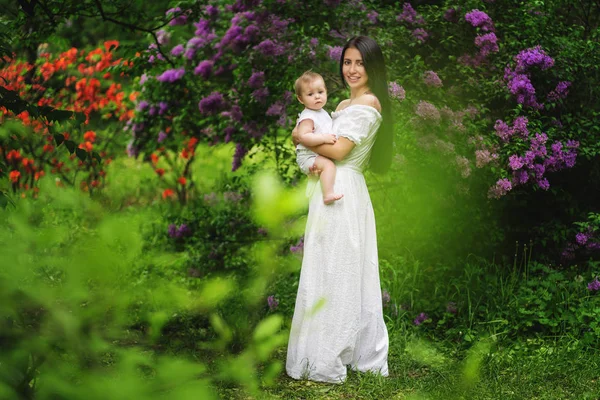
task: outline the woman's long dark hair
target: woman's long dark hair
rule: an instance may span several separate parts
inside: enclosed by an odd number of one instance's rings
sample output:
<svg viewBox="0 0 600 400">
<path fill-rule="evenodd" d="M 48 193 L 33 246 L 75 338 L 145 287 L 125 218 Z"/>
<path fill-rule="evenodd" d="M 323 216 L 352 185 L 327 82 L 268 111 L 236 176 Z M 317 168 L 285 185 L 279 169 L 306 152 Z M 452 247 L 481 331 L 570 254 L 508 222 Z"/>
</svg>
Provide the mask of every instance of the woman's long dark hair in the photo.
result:
<svg viewBox="0 0 600 400">
<path fill-rule="evenodd" d="M 369 167 L 373 172 L 380 173 L 385 173 L 390 168 L 393 151 L 393 118 L 388 91 L 388 83 L 385 62 L 381 49 L 375 40 L 366 36 L 354 36 L 346 44 L 343 49 L 340 61 L 340 75 L 345 87 L 348 87 L 343 74 L 343 62 L 345 53 L 348 48 L 355 48 L 360 52 L 368 79 L 368 84 L 369 88 L 379 101 L 381 106 L 381 114 L 383 118 L 382 122 L 377 132 L 377 136 L 371 152 Z"/>
</svg>

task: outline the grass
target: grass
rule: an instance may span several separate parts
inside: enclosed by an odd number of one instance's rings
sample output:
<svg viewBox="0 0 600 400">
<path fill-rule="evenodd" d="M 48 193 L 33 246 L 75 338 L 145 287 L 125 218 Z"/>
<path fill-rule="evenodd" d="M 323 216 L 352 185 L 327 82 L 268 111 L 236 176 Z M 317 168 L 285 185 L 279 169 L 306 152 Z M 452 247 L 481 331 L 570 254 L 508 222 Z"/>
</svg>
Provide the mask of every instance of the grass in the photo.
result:
<svg viewBox="0 0 600 400">
<path fill-rule="evenodd" d="M 470 379 L 464 368 L 469 359 L 468 352 L 459 350 L 447 342 L 431 343 L 393 331 L 390 335 L 390 347 L 389 360 L 390 376 L 385 378 L 371 374 L 349 372 L 346 383 L 339 385 L 325 384 L 308 381 L 296 381 L 282 374 L 271 387 L 263 387 L 264 394 L 260 397 L 250 397 L 242 389 L 222 386 L 218 390 L 221 398 L 238 400 L 259 399 L 374 399 L 405 399 L 409 400 L 428 399 L 462 399 L 467 400 L 500 399 L 504 400 L 519 399 L 551 400 L 564 399 L 600 399 L 600 352 L 592 349 L 583 350 L 567 338 L 528 340 L 521 342 L 505 344 L 492 344 L 483 357 L 481 366 Z M 285 348 L 276 353 L 279 360 L 285 362 Z M 414 351 L 415 346 L 425 346 L 427 351 Z"/>
</svg>

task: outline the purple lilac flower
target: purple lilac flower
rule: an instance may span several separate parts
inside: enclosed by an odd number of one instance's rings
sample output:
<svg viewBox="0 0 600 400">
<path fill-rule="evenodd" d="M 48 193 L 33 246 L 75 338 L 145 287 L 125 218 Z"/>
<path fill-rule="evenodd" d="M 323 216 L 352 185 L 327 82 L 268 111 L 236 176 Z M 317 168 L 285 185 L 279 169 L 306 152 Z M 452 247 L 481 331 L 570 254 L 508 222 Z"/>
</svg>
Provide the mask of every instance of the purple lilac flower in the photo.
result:
<svg viewBox="0 0 600 400">
<path fill-rule="evenodd" d="M 197 75 L 201 75 L 204 79 L 208 79 L 212 71 L 213 65 L 214 67 L 214 62 L 210 60 L 203 60 L 198 64 L 194 70 L 194 74 Z"/>
<path fill-rule="evenodd" d="M 590 291 L 599 291 L 600 289 L 600 282 L 597 277 L 595 280 L 589 283 L 588 282 L 587 289 Z"/>
<path fill-rule="evenodd" d="M 319 42 L 318 38 L 311 38 L 309 42 L 310 46 L 314 48 L 314 47 L 318 46 Z"/>
<path fill-rule="evenodd" d="M 389 304 L 391 300 L 391 298 L 389 293 L 387 290 L 383 290 L 382 293 L 382 299 L 383 307 L 387 307 Z"/>
<path fill-rule="evenodd" d="M 237 142 L 236 146 L 232 164 L 232 172 L 235 172 L 241 165 L 243 157 L 244 157 L 248 150 L 242 145 L 238 143 Z"/>
<path fill-rule="evenodd" d="M 420 325 L 424 322 L 429 319 L 429 316 L 425 313 L 421 313 L 413 320 L 414 324 L 418 326 Z"/>
<path fill-rule="evenodd" d="M 509 157 L 509 166 L 513 171 L 521 169 L 524 165 L 525 164 L 524 159 L 519 156 L 515 154 Z"/>
<path fill-rule="evenodd" d="M 167 134 L 163 131 L 161 130 L 158 135 L 157 141 L 158 143 L 162 143 L 167 138 Z"/>
<path fill-rule="evenodd" d="M 147 74 L 145 73 L 143 73 L 140 78 L 140 82 L 139 80 L 140 85 L 144 85 L 145 83 L 149 78 Z"/>
<path fill-rule="evenodd" d="M 495 198 L 497 199 L 501 197 L 507 193 L 512 189 L 512 185 L 510 181 L 505 178 L 503 178 L 498 180 L 494 186 L 492 186 L 488 192 L 488 197 L 491 198 Z"/>
<path fill-rule="evenodd" d="M 277 299 L 273 296 L 275 295 L 269 295 L 267 299 L 267 303 L 269 307 L 270 310 L 273 311 L 277 308 L 279 303 Z"/>
<path fill-rule="evenodd" d="M 177 236 L 177 228 L 175 224 L 170 224 L 168 227 L 168 235 L 172 238 L 178 237 Z"/>
<path fill-rule="evenodd" d="M 441 117 L 438 109 L 433 104 L 423 100 L 421 100 L 416 107 L 415 113 L 420 117 L 425 120 L 427 120 L 435 122 L 439 122 Z"/>
<path fill-rule="evenodd" d="M 176 237 L 182 237 L 189 236 L 191 233 L 191 231 L 187 224 L 182 224 L 177 228 Z"/>
<path fill-rule="evenodd" d="M 469 161 L 466 157 L 462 156 L 456 156 L 456 157 L 455 161 L 460 170 L 462 178 L 467 178 L 471 175 L 471 170 Z"/>
<path fill-rule="evenodd" d="M 453 8 L 450 8 L 446 10 L 443 17 L 446 21 L 451 22 L 458 22 L 458 15 L 457 10 Z"/>
<path fill-rule="evenodd" d="M 169 40 L 171 35 L 170 33 L 162 29 L 156 32 L 156 36 L 157 40 L 160 45 L 164 45 L 168 43 Z"/>
<path fill-rule="evenodd" d="M 258 102 L 262 104 L 264 104 L 269 94 L 269 92 L 268 88 L 264 87 L 263 88 L 257 89 L 252 92 L 252 97 Z"/>
<path fill-rule="evenodd" d="M 250 42 L 255 40 L 259 36 L 260 30 L 256 25 L 250 25 L 246 27 L 244 31 L 244 35 Z"/>
<path fill-rule="evenodd" d="M 571 82 L 567 81 L 562 81 L 557 84 L 557 85 L 555 89 L 548 94 L 548 100 L 556 102 L 558 100 L 566 98 L 568 94 L 568 88 L 571 86 Z"/>
<path fill-rule="evenodd" d="M 465 66 L 472 67 L 478 67 L 484 63 L 486 58 L 479 53 L 478 54 L 474 56 L 468 55 L 470 54 L 465 54 L 459 57 L 457 61 L 461 64 Z"/>
<path fill-rule="evenodd" d="M 219 15 L 219 11 L 218 7 L 211 5 L 206 5 L 204 8 L 205 13 L 210 17 L 215 17 Z"/>
<path fill-rule="evenodd" d="M 284 104 L 280 101 L 274 102 L 276 103 L 271 104 L 269 108 L 267 109 L 266 114 L 268 116 L 278 116 L 285 112 L 285 108 Z"/>
<path fill-rule="evenodd" d="M 580 232 L 576 234 L 576 241 L 579 245 L 583 246 L 584 245 L 588 242 L 589 236 L 582 232 Z"/>
<path fill-rule="evenodd" d="M 486 34 L 476 36 L 475 40 L 475 44 L 480 50 L 480 54 L 484 57 L 488 56 L 490 53 L 500 51 L 497 42 L 497 38 L 495 33 L 491 32 Z"/>
<path fill-rule="evenodd" d="M 528 138 L 529 134 L 529 132 L 527 128 L 528 120 L 527 118 L 523 116 L 518 116 L 513 122 L 513 133 L 516 134 L 520 135 L 524 139 Z"/>
<path fill-rule="evenodd" d="M 497 120 L 494 126 L 495 132 L 496 130 L 496 135 L 501 138 L 504 142 L 508 142 L 512 136 L 513 135 L 513 131 L 505 122 L 501 120 Z"/>
<path fill-rule="evenodd" d="M 529 179 L 529 174 L 526 170 L 522 169 L 513 172 L 513 178 L 512 182 L 513 186 L 514 186 L 527 183 Z"/>
<path fill-rule="evenodd" d="M 549 68 L 554 65 L 554 59 L 547 55 L 545 51 L 539 45 L 532 48 L 526 49 L 520 52 L 515 56 L 515 60 L 517 64 L 515 70 L 518 73 L 523 73 L 527 71 L 532 67 L 536 66 L 544 70 Z"/>
<path fill-rule="evenodd" d="M 403 101 L 406 98 L 405 89 L 396 82 L 390 82 L 388 86 L 388 92 L 390 97 L 399 101 Z"/>
<path fill-rule="evenodd" d="M 489 150 L 477 150 L 475 151 L 476 161 L 476 166 L 477 168 L 481 168 L 483 167 L 492 161 L 492 158 Z"/>
<path fill-rule="evenodd" d="M 193 37 L 186 43 L 186 47 L 188 51 L 193 50 L 195 55 L 195 51 L 204 47 L 212 41 L 212 40 L 217 36 L 213 33 L 208 34 L 208 35 L 200 37 Z"/>
<path fill-rule="evenodd" d="M 257 89 L 263 87 L 265 79 L 265 75 L 264 71 L 256 71 L 251 75 L 247 82 L 247 84 L 250 88 Z"/>
<path fill-rule="evenodd" d="M 542 164 L 535 163 L 531 168 L 530 168 L 538 179 L 542 178 L 546 170 L 546 167 Z"/>
<path fill-rule="evenodd" d="M 142 111 L 149 107 L 149 103 L 145 100 L 143 100 L 139 102 L 136 108 L 137 111 Z"/>
<path fill-rule="evenodd" d="M 442 87 L 443 85 L 442 81 L 439 77 L 436 72 L 432 71 L 426 71 L 423 75 L 423 79 L 425 84 L 429 86 L 438 87 Z"/>
<path fill-rule="evenodd" d="M 516 96 L 517 102 L 520 104 L 537 109 L 541 109 L 543 106 L 537 102 L 535 94 L 535 89 L 532 84 L 530 79 L 528 75 L 522 74 L 516 74 L 508 83 L 508 87 L 511 93 Z"/>
<path fill-rule="evenodd" d="M 128 156 L 136 159 L 139 153 L 139 149 L 136 147 L 135 146 L 133 140 L 131 140 L 128 144 L 126 149 Z"/>
<path fill-rule="evenodd" d="M 544 190 L 548 190 L 550 186 L 548 181 L 547 178 L 536 179 L 538 180 L 536 182 L 538 186 L 539 187 Z"/>
<path fill-rule="evenodd" d="M 177 16 L 169 22 L 169 26 L 173 26 L 184 25 L 187 23 L 188 17 L 188 16 L 184 14 L 181 14 Z"/>
<path fill-rule="evenodd" d="M 421 28 L 416 28 L 418 29 L 413 30 L 412 35 L 415 40 L 420 43 L 424 43 L 427 39 L 429 36 L 429 34 L 425 30 Z"/>
<path fill-rule="evenodd" d="M 378 20 L 378 15 L 379 15 L 374 9 L 367 14 L 367 17 L 372 24 L 377 24 Z"/>
<path fill-rule="evenodd" d="M 335 7 L 336 7 L 340 4 L 341 0 L 324 0 L 325 5 L 332 8 Z"/>
<path fill-rule="evenodd" d="M 176 81 L 182 78 L 185 73 L 185 68 L 181 67 L 181 68 L 167 70 L 157 77 L 157 79 L 161 82 L 167 82 L 171 83 Z"/>
<path fill-rule="evenodd" d="M 220 114 L 225 117 L 229 117 L 232 121 L 238 122 L 242 122 L 241 121 L 243 117 L 243 114 L 240 107 L 237 105 L 233 105 L 230 111 L 225 111 Z"/>
<path fill-rule="evenodd" d="M 446 308 L 446 312 L 453 314 L 457 314 L 457 307 L 456 303 L 451 301 L 452 302 L 448 302 Z"/>
<path fill-rule="evenodd" d="M 158 105 L 159 109 L 158 114 L 161 115 L 165 113 L 168 108 L 168 103 L 160 101 Z"/>
<path fill-rule="evenodd" d="M 417 19 L 417 13 L 414 9 L 410 3 L 404 3 L 403 5 L 403 9 L 402 13 L 397 16 L 396 19 L 399 22 L 405 22 L 411 24 L 412 24 L 416 23 Z"/>
<path fill-rule="evenodd" d="M 334 61 L 338 61 L 341 59 L 342 55 L 343 48 L 340 46 L 332 46 L 334 47 L 329 46 L 328 51 L 328 57 Z"/>
<path fill-rule="evenodd" d="M 225 100 L 223 96 L 220 92 L 212 92 L 210 95 L 200 100 L 198 107 L 201 113 L 207 115 L 213 115 L 222 110 L 226 105 Z"/>
<path fill-rule="evenodd" d="M 253 47 L 265 56 L 279 56 L 285 53 L 285 47 L 280 44 L 270 39 L 266 39 L 257 45 L 258 46 Z"/>
<path fill-rule="evenodd" d="M 171 52 L 172 55 L 177 57 L 184 53 L 185 49 L 183 45 L 181 44 L 179 44 L 172 49 Z"/>
<path fill-rule="evenodd" d="M 568 140 L 567 139 L 566 147 L 570 149 L 577 149 L 579 146 L 579 142 L 575 140 L 570 140 L 572 139 Z"/>
<path fill-rule="evenodd" d="M 494 32 L 494 26 L 493 22 L 489 16 L 485 12 L 475 9 L 465 14 L 465 20 L 470 23 L 474 27 L 478 27 L 484 32 Z"/>
<path fill-rule="evenodd" d="M 304 237 L 301 237 L 295 246 L 291 246 L 290 249 L 290 250 L 292 253 L 301 255 L 303 254 L 304 242 Z"/>
</svg>

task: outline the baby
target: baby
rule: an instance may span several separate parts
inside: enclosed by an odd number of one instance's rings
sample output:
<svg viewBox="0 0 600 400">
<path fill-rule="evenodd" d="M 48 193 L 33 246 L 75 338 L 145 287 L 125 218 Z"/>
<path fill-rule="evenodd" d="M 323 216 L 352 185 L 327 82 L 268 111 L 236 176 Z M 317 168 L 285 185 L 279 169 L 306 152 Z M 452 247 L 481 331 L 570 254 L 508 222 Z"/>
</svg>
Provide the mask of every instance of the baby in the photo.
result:
<svg viewBox="0 0 600 400">
<path fill-rule="evenodd" d="M 327 100 L 327 90 L 322 75 L 307 70 L 295 81 L 295 90 L 297 98 L 306 108 L 301 112 L 297 121 L 297 129 L 299 136 L 299 143 L 296 148 L 297 162 L 302 171 L 306 174 L 310 174 L 310 168 L 314 166 L 321 171 L 320 178 L 324 204 L 330 204 L 340 199 L 344 196 L 333 192 L 336 173 L 336 167 L 333 161 L 306 148 L 327 144 L 333 144 L 337 141 L 337 137 L 330 133 L 332 129 L 332 120 L 328 113 L 322 109 Z"/>
</svg>

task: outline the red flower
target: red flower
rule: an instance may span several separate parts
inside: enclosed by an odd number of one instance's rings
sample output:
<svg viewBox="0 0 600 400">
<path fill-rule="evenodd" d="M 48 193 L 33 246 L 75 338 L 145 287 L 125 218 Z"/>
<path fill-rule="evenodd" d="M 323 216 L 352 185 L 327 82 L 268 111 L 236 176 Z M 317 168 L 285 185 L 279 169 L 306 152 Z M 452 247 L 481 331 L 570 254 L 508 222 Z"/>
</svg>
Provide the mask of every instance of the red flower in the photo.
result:
<svg viewBox="0 0 600 400">
<path fill-rule="evenodd" d="M 19 161 L 21 158 L 20 152 L 16 150 L 11 150 L 7 155 L 6 157 L 8 161 L 12 161 L 14 159 L 15 161 Z"/>
<path fill-rule="evenodd" d="M 161 177 L 164 175 L 165 171 L 164 169 L 160 168 L 159 168 L 154 171 Z"/>
<path fill-rule="evenodd" d="M 21 174 L 19 171 L 15 170 L 14 170 L 9 173 L 9 178 L 13 183 L 17 183 L 19 181 Z"/>
<path fill-rule="evenodd" d="M 119 45 L 119 41 L 115 40 L 104 41 L 104 47 L 107 52 L 111 51 L 111 47 L 114 46 L 116 49 Z"/>
<path fill-rule="evenodd" d="M 79 148 L 88 151 L 86 152 L 91 152 L 93 148 L 93 144 L 91 142 L 87 141 L 85 142 L 80 144 L 79 147 Z"/>
<path fill-rule="evenodd" d="M 85 131 L 84 138 L 85 140 L 93 143 L 94 142 L 96 137 L 96 133 L 93 131 L 87 131 L 86 133 Z"/>
<path fill-rule="evenodd" d="M 173 189 L 165 189 L 162 194 L 162 198 L 165 199 L 170 198 L 168 197 L 172 197 L 176 194 L 175 193 Z"/>
<path fill-rule="evenodd" d="M 151 159 L 152 164 L 155 165 L 158 161 L 158 156 L 156 154 L 152 153 L 150 157 Z"/>
<path fill-rule="evenodd" d="M 45 144 L 43 147 L 43 151 L 46 152 L 50 152 L 54 150 L 54 146 L 50 144 Z"/>
<path fill-rule="evenodd" d="M 182 185 L 186 185 L 186 183 L 187 181 L 185 177 L 179 177 L 177 181 Z"/>
</svg>

